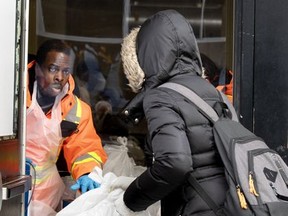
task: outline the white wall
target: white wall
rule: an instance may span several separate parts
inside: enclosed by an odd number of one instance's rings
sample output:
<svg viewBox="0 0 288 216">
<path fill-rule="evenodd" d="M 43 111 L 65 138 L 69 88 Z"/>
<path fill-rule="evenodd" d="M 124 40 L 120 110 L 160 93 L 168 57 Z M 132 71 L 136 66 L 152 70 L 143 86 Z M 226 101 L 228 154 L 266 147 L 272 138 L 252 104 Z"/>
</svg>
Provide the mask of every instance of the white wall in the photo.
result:
<svg viewBox="0 0 288 216">
<path fill-rule="evenodd" d="M 0 24 L 1 28 L 0 41 L 0 136 L 4 136 L 13 135 L 13 122 L 14 100 L 14 85 L 15 63 L 15 32 L 16 24 L 15 26 L 16 14 L 16 0 L 8 0 L 4 1 L 1 1 L 0 12 Z"/>
</svg>

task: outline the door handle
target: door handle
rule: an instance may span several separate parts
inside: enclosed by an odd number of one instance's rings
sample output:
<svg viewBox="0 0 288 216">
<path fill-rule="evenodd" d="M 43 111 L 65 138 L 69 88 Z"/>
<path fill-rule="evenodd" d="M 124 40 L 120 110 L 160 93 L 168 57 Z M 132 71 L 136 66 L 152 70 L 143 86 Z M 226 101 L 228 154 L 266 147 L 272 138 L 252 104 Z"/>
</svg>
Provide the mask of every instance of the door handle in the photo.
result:
<svg viewBox="0 0 288 216">
<path fill-rule="evenodd" d="M 0 211 L 1 213 L 2 203 L 2 176 L 0 171 Z"/>
<path fill-rule="evenodd" d="M 2 193 L 0 199 L 5 200 L 22 194 L 30 190 L 31 188 L 32 179 L 30 175 L 24 175 L 22 176 L 17 176 L 12 178 L 6 179 L 5 178 L 5 182 L 2 182 L 2 189 L 0 193 Z"/>
</svg>

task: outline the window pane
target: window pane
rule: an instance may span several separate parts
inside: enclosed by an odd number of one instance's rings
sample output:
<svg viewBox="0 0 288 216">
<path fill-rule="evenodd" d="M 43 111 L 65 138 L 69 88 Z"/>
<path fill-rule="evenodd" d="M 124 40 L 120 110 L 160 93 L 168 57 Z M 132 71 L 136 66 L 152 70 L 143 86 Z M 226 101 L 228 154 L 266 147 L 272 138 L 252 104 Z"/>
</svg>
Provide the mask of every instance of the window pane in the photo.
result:
<svg viewBox="0 0 288 216">
<path fill-rule="evenodd" d="M 70 35 L 79 36 L 89 37 L 112 38 L 122 38 L 122 20 L 123 2 L 120 0 L 75 0 L 71 1 L 61 0 L 53 0 L 45 1 L 43 0 L 38 2 L 43 6 L 38 9 L 42 9 L 43 15 L 43 26 L 46 31 L 47 32 Z"/>
<path fill-rule="evenodd" d="M 31 0 L 30 12 L 30 16 L 34 15 L 36 19 L 34 28 L 30 25 L 30 33 L 29 46 L 34 48 L 32 53 L 30 49 L 30 54 L 35 54 L 38 46 L 45 40 L 49 38 L 56 38 L 65 40 L 74 48 L 74 52 L 76 59 L 74 72 L 73 76 L 77 85 L 76 93 L 85 101 L 90 105 L 94 115 L 95 124 L 99 125 L 103 109 L 107 103 L 102 103 L 108 101 L 112 114 L 119 112 L 123 107 L 134 95 L 127 85 L 127 81 L 123 73 L 119 54 L 120 52 L 122 39 L 131 29 L 142 24 L 149 17 L 160 10 L 171 9 L 175 9 L 188 19 L 192 26 L 198 42 L 199 48 L 201 53 L 209 57 L 217 66 L 220 70 L 226 68 L 227 64 L 227 55 L 228 50 L 232 49 L 232 43 L 227 44 L 227 34 L 231 38 L 231 33 L 232 27 L 227 28 L 227 20 L 231 20 L 227 16 L 228 7 L 232 10 L 233 3 L 228 4 L 229 0 L 92 0 Z M 232 65 L 232 59 L 228 64 Z M 37 9 L 33 10 L 33 5 Z M 31 32 L 33 28 L 36 32 Z M 35 19 L 30 18 L 31 22 Z"/>
</svg>

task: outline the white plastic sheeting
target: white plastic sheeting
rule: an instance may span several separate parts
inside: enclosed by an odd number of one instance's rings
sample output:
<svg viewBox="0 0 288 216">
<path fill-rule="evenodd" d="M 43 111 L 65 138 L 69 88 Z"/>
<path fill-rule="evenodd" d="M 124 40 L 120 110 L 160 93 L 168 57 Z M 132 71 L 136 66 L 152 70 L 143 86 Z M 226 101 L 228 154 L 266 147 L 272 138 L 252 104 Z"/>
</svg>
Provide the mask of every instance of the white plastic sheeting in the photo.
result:
<svg viewBox="0 0 288 216">
<path fill-rule="evenodd" d="M 81 195 L 59 212 L 58 212 L 56 216 L 121 216 L 117 212 L 115 206 L 115 201 L 125 192 L 121 189 L 116 189 L 111 191 L 110 184 L 120 176 L 136 177 L 146 170 L 146 167 L 136 166 L 134 160 L 128 156 L 127 141 L 127 137 L 117 137 L 117 140 L 113 144 L 105 145 L 104 148 L 107 151 L 108 159 L 103 168 L 103 172 L 97 170 L 98 174 L 97 177 L 102 176 L 102 172 L 104 177 L 100 180 L 102 185 L 98 188 L 87 192 Z M 160 216 L 160 202 L 158 202 L 148 208 L 147 210 L 137 214 L 137 216 Z M 93 174 L 89 176 L 93 179 Z M 99 182 L 99 179 L 96 180 Z"/>
</svg>

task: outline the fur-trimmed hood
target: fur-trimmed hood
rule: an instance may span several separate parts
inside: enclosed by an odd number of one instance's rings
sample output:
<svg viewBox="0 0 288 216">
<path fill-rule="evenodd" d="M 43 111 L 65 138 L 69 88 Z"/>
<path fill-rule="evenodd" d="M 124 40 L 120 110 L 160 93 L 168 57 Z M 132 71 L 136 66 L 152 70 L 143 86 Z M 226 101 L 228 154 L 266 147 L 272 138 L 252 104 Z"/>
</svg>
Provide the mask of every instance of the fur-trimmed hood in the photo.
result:
<svg viewBox="0 0 288 216">
<path fill-rule="evenodd" d="M 146 20 L 140 28 L 133 29 L 129 35 L 125 37 L 122 44 L 121 55 L 123 63 L 124 72 L 129 82 L 129 85 L 134 92 L 140 92 L 134 99 L 133 106 L 140 106 L 145 93 L 150 89 L 155 88 L 175 76 L 191 73 L 201 76 L 202 74 L 202 65 L 196 39 L 194 35 L 193 30 L 189 22 L 180 14 L 174 10 L 165 10 L 157 13 Z M 126 113 L 129 111 L 127 106 Z"/>
<path fill-rule="evenodd" d="M 129 85 L 134 92 L 138 92 L 142 87 L 147 88 L 152 88 L 167 81 L 170 77 L 185 73 L 196 73 L 200 75 L 202 74 L 202 67 L 200 55 L 195 37 L 191 26 L 183 16 L 173 10 L 165 10 L 167 11 L 162 11 L 147 19 L 139 29 L 139 27 L 132 30 L 130 34 L 123 40 L 121 54 L 123 62 L 124 72 L 129 81 Z"/>
</svg>

